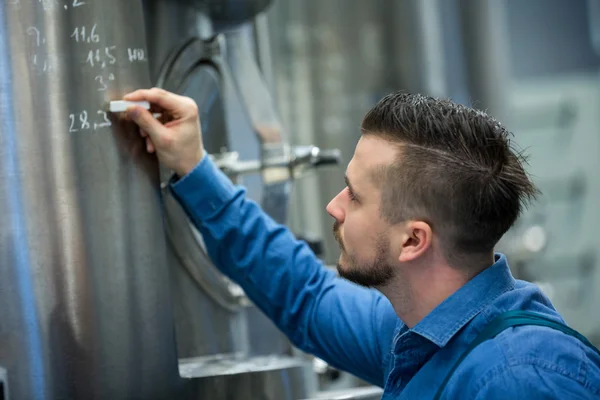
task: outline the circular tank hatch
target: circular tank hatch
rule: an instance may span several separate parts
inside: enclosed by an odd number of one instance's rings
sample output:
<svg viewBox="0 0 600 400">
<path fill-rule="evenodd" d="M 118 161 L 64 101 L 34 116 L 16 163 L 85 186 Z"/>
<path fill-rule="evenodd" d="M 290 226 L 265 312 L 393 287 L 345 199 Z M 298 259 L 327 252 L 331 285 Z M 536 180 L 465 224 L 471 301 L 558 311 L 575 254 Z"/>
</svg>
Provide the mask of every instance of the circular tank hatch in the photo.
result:
<svg viewBox="0 0 600 400">
<path fill-rule="evenodd" d="M 218 39 L 205 41 L 199 38 L 192 38 L 172 53 L 163 66 L 156 86 L 193 99 L 198 105 L 202 126 L 204 146 L 208 154 L 215 154 L 228 147 L 227 130 L 223 90 L 223 80 L 212 58 L 219 46 Z M 165 184 L 170 179 L 172 172 L 161 168 L 161 180 L 163 184 L 163 198 L 165 210 L 165 226 L 168 239 L 182 266 L 193 280 L 212 300 L 225 309 L 234 312 L 238 311 L 245 302 L 245 297 L 240 288 L 218 271 L 206 253 L 202 237 Z"/>
<path fill-rule="evenodd" d="M 210 154 L 217 154 L 228 147 L 227 135 L 220 76 L 214 67 L 209 64 L 202 64 L 191 72 L 181 87 L 180 94 L 191 98 L 197 103 L 199 108 L 200 118 L 203 135 L 203 141 L 206 151 Z"/>
</svg>

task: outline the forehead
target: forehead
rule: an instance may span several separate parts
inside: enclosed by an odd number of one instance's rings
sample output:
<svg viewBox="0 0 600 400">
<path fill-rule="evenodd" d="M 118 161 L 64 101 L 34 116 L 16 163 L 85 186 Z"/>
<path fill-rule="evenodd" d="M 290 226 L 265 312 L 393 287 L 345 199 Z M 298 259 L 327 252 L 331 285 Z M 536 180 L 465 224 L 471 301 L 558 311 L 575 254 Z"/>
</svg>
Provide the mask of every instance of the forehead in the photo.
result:
<svg viewBox="0 0 600 400">
<path fill-rule="evenodd" d="M 357 144 L 354 155 L 348 166 L 347 173 L 348 177 L 352 181 L 356 180 L 373 182 L 371 178 L 373 173 L 382 167 L 386 167 L 393 163 L 398 158 L 398 147 L 385 139 L 373 136 L 362 136 Z"/>
</svg>

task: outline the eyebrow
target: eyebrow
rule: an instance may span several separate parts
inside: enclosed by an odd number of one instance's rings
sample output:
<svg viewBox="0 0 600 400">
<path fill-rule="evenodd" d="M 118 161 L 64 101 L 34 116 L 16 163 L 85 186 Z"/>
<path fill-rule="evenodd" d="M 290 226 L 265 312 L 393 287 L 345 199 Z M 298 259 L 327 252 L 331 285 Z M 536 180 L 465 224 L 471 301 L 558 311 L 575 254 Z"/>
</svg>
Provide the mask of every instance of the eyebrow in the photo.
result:
<svg viewBox="0 0 600 400">
<path fill-rule="evenodd" d="M 345 182 L 347 186 L 355 197 L 359 198 L 361 197 L 354 189 L 354 188 L 350 182 L 350 181 L 347 175 L 345 173 L 344 178 Z"/>
</svg>

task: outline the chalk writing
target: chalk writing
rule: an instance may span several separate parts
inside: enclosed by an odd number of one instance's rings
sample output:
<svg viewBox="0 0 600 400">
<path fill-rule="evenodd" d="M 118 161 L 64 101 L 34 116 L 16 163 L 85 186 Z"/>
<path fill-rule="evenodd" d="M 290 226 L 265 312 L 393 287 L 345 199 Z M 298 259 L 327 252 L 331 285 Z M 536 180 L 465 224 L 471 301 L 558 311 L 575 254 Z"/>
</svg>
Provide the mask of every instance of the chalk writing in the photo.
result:
<svg viewBox="0 0 600 400">
<path fill-rule="evenodd" d="M 39 56 L 36 54 L 34 54 L 31 61 L 34 68 L 41 72 L 49 72 L 53 71 L 57 69 L 56 67 L 58 63 L 58 57 L 55 55 L 51 55 Z"/>
<path fill-rule="evenodd" d="M 142 61 L 146 61 L 144 49 L 138 49 L 128 48 L 128 57 L 130 62 Z"/>
<path fill-rule="evenodd" d="M 51 10 L 55 7 L 59 6 L 60 4 L 58 0 L 37 0 L 38 3 L 41 4 L 45 11 Z M 70 6 L 73 8 L 79 7 L 85 5 L 86 2 L 79 0 L 67 0 L 63 5 L 63 7 L 66 11 Z M 20 0 L 12 0 L 15 2 L 12 4 L 18 4 Z"/>
<path fill-rule="evenodd" d="M 72 132 L 77 132 L 79 129 L 76 128 L 77 125 L 80 125 L 80 129 L 82 130 L 89 129 L 90 125 L 88 121 L 88 115 L 87 111 L 82 111 L 78 116 L 78 120 L 77 122 L 77 117 L 74 113 L 69 115 L 70 121 L 70 127 L 69 131 Z"/>
<path fill-rule="evenodd" d="M 108 82 L 110 81 L 114 81 L 115 79 L 114 74 L 110 73 L 106 78 L 104 76 L 100 75 L 95 77 L 95 80 L 98 82 L 99 86 L 97 90 L 100 91 L 106 91 L 108 88 Z"/>
<path fill-rule="evenodd" d="M 89 51 L 87 56 L 86 61 L 91 67 L 99 66 L 104 69 L 107 65 L 111 65 L 115 64 L 117 60 L 113 53 L 117 46 L 110 46 L 102 49 L 94 49 Z"/>
<path fill-rule="evenodd" d="M 84 110 L 79 113 L 69 114 L 69 132 L 74 132 L 90 130 L 96 130 L 111 127 L 113 123 L 110 121 L 106 112 L 102 110 L 97 110 L 96 114 L 95 121 L 91 122 L 89 121 L 90 116 L 86 110 Z"/>
<path fill-rule="evenodd" d="M 146 50 L 142 48 L 127 48 L 126 55 L 124 49 L 109 45 L 104 40 L 103 27 L 101 23 L 90 22 L 86 24 L 76 23 L 66 28 L 65 35 L 69 35 L 68 40 L 80 44 L 89 44 L 92 48 L 82 49 L 83 53 L 76 52 L 82 58 L 78 59 L 88 67 L 98 69 L 92 74 L 82 73 L 89 78 L 93 76 L 96 92 L 105 92 L 109 90 L 111 83 L 116 80 L 114 70 L 118 61 L 127 58 L 130 63 L 141 62 L 147 62 Z M 54 54 L 54 43 L 63 43 L 58 39 L 50 37 L 52 45 L 48 45 L 44 30 L 32 25 L 25 31 L 31 41 L 30 59 L 37 72 L 47 72 L 55 69 L 62 54 Z M 69 132 L 91 132 L 109 128 L 113 125 L 106 111 L 101 109 L 92 111 L 88 110 L 82 110 L 68 114 L 68 122 Z M 25 3 L 32 4 L 37 4 L 45 10 L 60 9 L 68 10 L 89 4 L 91 0 L 3 0 L 20 7 Z M 75 17 L 72 21 L 78 21 Z M 62 49 L 62 46 L 55 49 Z"/>
<path fill-rule="evenodd" d="M 31 26 L 25 31 L 29 36 L 33 38 L 33 45 L 36 49 L 29 55 L 32 67 L 38 72 L 46 72 L 53 71 L 58 63 L 58 57 L 54 54 L 48 54 L 46 51 L 46 39 L 37 27 Z"/>
<path fill-rule="evenodd" d="M 46 39 L 42 37 L 42 36 L 39 30 L 35 27 L 31 26 L 25 32 L 31 36 L 34 36 L 36 45 L 38 47 L 42 46 L 41 45 L 46 43 Z"/>
<path fill-rule="evenodd" d="M 70 37 L 75 39 L 76 42 L 99 43 L 100 41 L 100 36 L 96 33 L 97 25 L 95 23 L 91 29 L 86 29 L 86 26 L 76 27 Z"/>
<path fill-rule="evenodd" d="M 107 113 L 101 110 L 97 110 L 97 114 L 102 116 L 103 123 L 94 123 L 94 130 L 95 130 L 107 127 L 111 127 L 112 125 L 111 121 L 108 118 L 108 117 Z"/>
</svg>

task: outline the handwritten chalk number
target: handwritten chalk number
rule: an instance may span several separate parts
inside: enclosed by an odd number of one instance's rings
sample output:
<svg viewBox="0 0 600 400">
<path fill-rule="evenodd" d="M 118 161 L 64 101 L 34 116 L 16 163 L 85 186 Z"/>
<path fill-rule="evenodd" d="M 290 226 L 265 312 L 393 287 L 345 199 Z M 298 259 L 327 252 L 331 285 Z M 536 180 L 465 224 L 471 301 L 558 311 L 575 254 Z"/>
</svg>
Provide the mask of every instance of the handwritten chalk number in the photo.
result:
<svg viewBox="0 0 600 400">
<path fill-rule="evenodd" d="M 98 110 L 97 113 L 98 114 L 103 116 L 103 121 L 105 121 L 99 124 L 95 123 L 94 124 L 94 130 L 96 130 L 100 128 L 111 127 L 112 125 L 111 121 L 108 118 L 108 117 L 107 113 L 101 110 Z"/>
<path fill-rule="evenodd" d="M 90 125 L 88 121 L 88 115 L 87 111 L 83 111 L 80 115 L 79 117 L 81 124 L 81 129 L 89 129 Z"/>
<path fill-rule="evenodd" d="M 107 113 L 103 110 L 97 110 L 96 112 L 99 117 L 92 123 L 89 119 L 89 113 L 85 110 L 78 113 L 70 114 L 69 117 L 70 124 L 69 128 L 69 132 L 75 132 L 89 130 L 98 130 L 104 128 L 108 128 L 112 126 L 112 123 L 109 118 Z"/>
<path fill-rule="evenodd" d="M 98 24 L 94 24 L 92 28 L 87 35 L 86 26 L 76 27 L 70 37 L 75 38 L 76 43 L 77 42 L 98 43 L 100 40 L 100 36 L 96 33 L 97 25 Z"/>
<path fill-rule="evenodd" d="M 116 49 L 116 46 L 105 47 L 103 52 L 101 52 L 101 49 L 90 50 L 86 59 L 86 61 L 91 67 L 98 66 L 105 68 L 107 64 L 113 65 L 117 62 L 116 58 L 112 52 Z"/>
<path fill-rule="evenodd" d="M 76 121 L 74 113 L 69 115 L 70 121 L 70 125 L 69 132 L 77 132 L 78 130 L 74 128 L 75 124 L 75 120 Z"/>
</svg>

